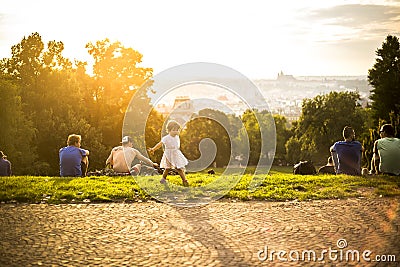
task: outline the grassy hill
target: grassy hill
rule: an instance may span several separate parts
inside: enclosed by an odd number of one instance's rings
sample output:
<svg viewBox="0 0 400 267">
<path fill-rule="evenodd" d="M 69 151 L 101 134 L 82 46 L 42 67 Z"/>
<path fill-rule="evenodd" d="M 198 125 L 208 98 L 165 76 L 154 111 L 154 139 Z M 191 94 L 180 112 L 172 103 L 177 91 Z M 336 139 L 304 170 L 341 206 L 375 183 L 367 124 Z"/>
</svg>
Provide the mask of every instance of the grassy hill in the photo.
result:
<svg viewBox="0 0 400 267">
<path fill-rule="evenodd" d="M 211 175 L 204 172 L 187 174 L 190 186 L 184 197 L 193 198 L 204 195 L 205 189 L 215 195 L 222 192 L 223 199 L 242 200 L 240 201 L 253 200 L 284 201 L 291 200 L 303 201 L 321 199 L 338 199 L 354 197 L 400 196 L 400 177 L 380 176 L 372 176 L 358 177 L 343 175 L 292 175 L 291 168 L 283 167 L 273 167 L 270 172 L 260 170 L 254 176 L 254 169 L 247 169 L 242 176 L 238 170 L 223 174 L 224 169 L 217 169 L 215 175 Z M 79 178 L 44 177 L 32 176 L 14 176 L 10 177 L 0 177 L 0 202 L 5 203 L 81 203 L 104 202 L 136 202 L 154 200 L 154 196 L 165 189 L 159 182 L 161 176 L 143 176 L 136 179 L 130 176 L 117 177 L 95 176 Z M 179 194 L 183 190 L 179 176 L 168 176 L 169 185 L 168 190 L 170 195 Z M 249 189 L 249 185 L 254 178 L 258 182 L 257 187 Z M 226 181 L 235 181 L 232 188 Z"/>
</svg>

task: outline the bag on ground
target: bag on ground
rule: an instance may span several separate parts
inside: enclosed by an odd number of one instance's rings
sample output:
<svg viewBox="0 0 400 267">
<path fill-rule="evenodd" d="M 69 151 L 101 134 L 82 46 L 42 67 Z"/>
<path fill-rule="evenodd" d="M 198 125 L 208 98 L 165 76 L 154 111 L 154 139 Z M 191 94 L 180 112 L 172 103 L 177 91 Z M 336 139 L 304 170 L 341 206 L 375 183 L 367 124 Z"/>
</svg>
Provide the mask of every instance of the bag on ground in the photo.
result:
<svg viewBox="0 0 400 267">
<path fill-rule="evenodd" d="M 309 175 L 316 174 L 316 169 L 312 162 L 308 161 L 300 161 L 300 162 L 294 165 L 293 173 L 296 174 L 305 175 Z"/>
</svg>

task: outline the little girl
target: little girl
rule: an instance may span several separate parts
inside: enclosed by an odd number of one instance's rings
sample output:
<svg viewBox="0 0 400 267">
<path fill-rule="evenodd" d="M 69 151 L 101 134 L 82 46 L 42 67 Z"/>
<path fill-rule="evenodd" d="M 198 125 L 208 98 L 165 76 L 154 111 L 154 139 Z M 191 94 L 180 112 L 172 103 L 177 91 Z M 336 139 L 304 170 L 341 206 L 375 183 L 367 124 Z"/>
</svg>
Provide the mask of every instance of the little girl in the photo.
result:
<svg viewBox="0 0 400 267">
<path fill-rule="evenodd" d="M 160 167 L 165 169 L 162 176 L 160 183 L 165 184 L 167 175 L 171 169 L 175 168 L 180 176 L 185 187 L 189 186 L 188 182 L 185 177 L 184 168 L 188 163 L 188 161 L 185 157 L 180 150 L 180 146 L 179 131 L 181 127 L 179 123 L 172 120 L 167 123 L 166 129 L 167 128 L 168 135 L 164 136 L 159 143 L 156 144 L 153 148 L 149 148 L 148 151 L 152 154 L 163 145 L 165 147 L 163 155 L 161 160 Z"/>
</svg>

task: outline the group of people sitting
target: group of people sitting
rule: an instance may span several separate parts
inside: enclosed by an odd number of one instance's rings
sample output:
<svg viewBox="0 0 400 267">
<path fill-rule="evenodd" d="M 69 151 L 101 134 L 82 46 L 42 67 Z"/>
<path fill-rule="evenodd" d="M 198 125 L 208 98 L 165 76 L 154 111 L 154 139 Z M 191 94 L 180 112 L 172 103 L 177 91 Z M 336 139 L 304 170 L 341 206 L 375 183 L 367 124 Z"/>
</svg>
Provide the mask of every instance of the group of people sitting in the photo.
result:
<svg viewBox="0 0 400 267">
<path fill-rule="evenodd" d="M 393 126 L 389 124 L 385 124 L 381 128 L 379 133 L 381 138 L 375 141 L 373 148 L 373 156 L 370 170 L 361 168 L 361 160 L 364 149 L 361 143 L 355 140 L 355 131 L 350 127 L 346 126 L 343 130 L 343 134 L 344 140 L 336 142 L 330 149 L 331 155 L 328 159 L 328 164 L 319 169 L 318 173 L 344 174 L 353 175 L 380 174 L 393 175 L 400 176 L 400 139 L 394 137 L 395 133 Z M 158 169 L 158 164 L 153 162 L 148 158 L 142 155 L 137 149 L 133 148 L 132 138 L 128 136 L 124 136 L 120 146 L 114 147 L 106 161 L 106 165 L 110 166 L 116 173 L 138 175 L 141 171 L 142 163 Z M 89 151 L 81 148 L 81 136 L 76 134 L 70 134 L 67 140 L 67 146 L 60 149 L 59 153 L 60 171 L 60 176 L 86 176 L 89 162 L 88 158 Z M 11 176 L 11 165 L 4 153 L 0 150 L 0 176 Z M 141 162 L 133 165 L 135 159 Z"/>
<path fill-rule="evenodd" d="M 390 124 L 385 124 L 380 129 L 379 133 L 381 138 L 375 141 L 373 148 L 373 156 L 370 171 L 366 168 L 361 169 L 361 159 L 364 149 L 361 143 L 355 140 L 355 131 L 350 127 L 346 126 L 343 130 L 344 141 L 337 141 L 330 149 L 330 151 L 332 156 L 328 158 L 328 164 L 319 169 L 318 173 L 344 174 L 353 175 L 382 174 L 391 175 L 400 175 L 400 139 L 394 137 L 395 133 L 393 126 Z"/>
<path fill-rule="evenodd" d="M 126 135 L 122 139 L 121 146 L 114 147 L 106 161 L 106 166 L 110 166 L 117 174 L 124 175 L 139 175 L 141 171 L 142 167 L 146 167 L 151 166 L 154 174 L 154 169 L 157 169 L 157 173 L 162 173 L 161 184 L 167 184 L 167 177 L 171 172 L 180 176 L 182 180 L 183 186 L 187 187 L 189 184 L 186 178 L 184 170 L 188 162 L 180 150 L 180 144 L 179 133 L 182 126 L 177 122 L 172 120 L 167 123 L 166 128 L 168 134 L 162 138 L 160 142 L 153 147 L 147 150 L 152 154 L 162 146 L 165 147 L 163 156 L 161 160 L 161 169 L 159 165 L 153 162 L 148 158 L 142 155 L 137 149 L 133 148 L 132 138 Z M 66 147 L 61 148 L 59 152 L 60 172 L 60 176 L 86 176 L 87 172 L 89 151 L 81 148 L 81 135 L 72 134 L 68 138 Z M 136 158 L 140 163 L 133 165 Z"/>
<path fill-rule="evenodd" d="M 141 170 L 142 164 L 138 163 L 132 166 L 135 159 L 137 159 L 145 164 L 156 167 L 159 165 L 153 162 L 148 158 L 142 155 L 137 149 L 133 148 L 133 143 L 131 137 L 125 135 L 122 139 L 121 145 L 113 148 L 109 156 L 106 161 L 106 165 L 113 169 L 116 172 L 122 174 L 127 174 L 138 175 Z M 72 134 L 68 136 L 67 142 L 67 146 L 60 149 L 59 153 L 60 169 L 60 176 L 86 176 L 89 162 L 88 158 L 89 154 L 89 151 L 81 148 L 81 136 L 76 134 Z"/>
</svg>

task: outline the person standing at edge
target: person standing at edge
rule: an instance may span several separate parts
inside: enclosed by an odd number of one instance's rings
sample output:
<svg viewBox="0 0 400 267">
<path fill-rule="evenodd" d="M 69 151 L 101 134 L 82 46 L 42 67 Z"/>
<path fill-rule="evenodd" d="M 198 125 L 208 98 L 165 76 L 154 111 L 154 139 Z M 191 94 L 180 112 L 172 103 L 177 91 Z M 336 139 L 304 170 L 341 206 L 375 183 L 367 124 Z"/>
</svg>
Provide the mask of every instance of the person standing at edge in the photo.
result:
<svg viewBox="0 0 400 267">
<path fill-rule="evenodd" d="M 60 149 L 59 153 L 60 169 L 60 176 L 71 176 L 75 177 L 80 176 L 86 176 L 87 171 L 88 167 L 89 161 L 88 162 L 89 151 L 81 148 L 81 135 L 72 134 L 68 136 L 67 142 L 67 146 Z"/>
</svg>

